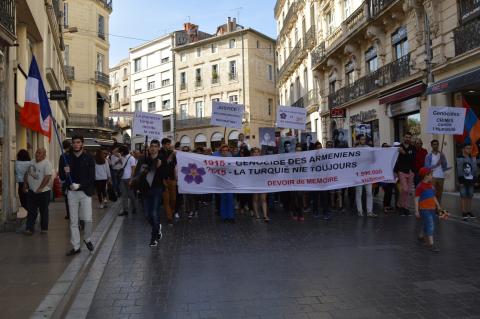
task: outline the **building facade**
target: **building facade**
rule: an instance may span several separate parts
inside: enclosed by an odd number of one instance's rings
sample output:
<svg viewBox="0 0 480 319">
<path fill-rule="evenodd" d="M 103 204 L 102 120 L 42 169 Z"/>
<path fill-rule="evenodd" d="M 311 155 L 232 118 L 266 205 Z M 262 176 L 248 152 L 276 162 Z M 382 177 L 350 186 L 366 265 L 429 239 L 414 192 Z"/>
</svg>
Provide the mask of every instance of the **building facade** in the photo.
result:
<svg viewBox="0 0 480 319">
<path fill-rule="evenodd" d="M 131 129 L 132 121 L 130 99 L 131 90 L 130 87 L 130 62 L 129 57 L 121 60 L 118 64 L 111 68 L 109 73 L 110 77 L 110 89 L 109 100 L 111 101 L 109 111 L 109 116 L 112 120 L 111 121 L 114 125 L 114 131 L 113 138 L 122 143 L 129 144 L 131 143 Z"/>
<path fill-rule="evenodd" d="M 259 127 L 273 127 L 277 103 L 275 83 L 275 41 L 261 33 L 257 31 L 237 25 L 236 21 L 229 18 L 227 23 L 217 28 L 215 35 L 205 39 L 191 42 L 175 48 L 176 104 L 175 139 L 185 145 L 192 147 L 203 146 L 214 148 L 219 146 L 223 138 L 230 143 L 236 142 L 240 133 L 244 133 L 251 146 L 259 145 Z M 226 129 L 210 125 L 213 100 L 246 105 L 242 130 Z M 189 34 L 189 28 L 186 24 L 185 28 Z"/>
<path fill-rule="evenodd" d="M 277 26 L 277 46 L 278 74 L 277 83 L 279 103 L 283 105 L 307 108 L 307 116 L 306 131 L 312 132 L 316 132 L 318 141 L 322 139 L 322 133 L 319 112 L 319 82 L 311 67 L 311 51 L 316 45 L 319 39 L 319 34 L 317 24 L 318 7 L 315 0 L 279 0 L 275 5 L 274 14 Z"/>
<path fill-rule="evenodd" d="M 68 125 L 67 134 L 70 138 L 73 134 L 81 134 L 88 139 L 90 146 L 98 146 L 98 144 L 111 144 L 112 124 L 108 119 L 110 81 L 109 83 L 109 17 L 112 12 L 112 0 L 64 0 L 63 4 L 64 8 L 63 22 L 66 31 L 65 36 L 65 61 L 71 84 L 70 88 L 71 96 L 69 101 L 70 119 Z"/>
<path fill-rule="evenodd" d="M 442 79 L 448 82 L 459 73 L 476 70 L 479 65 L 479 40 L 469 34 L 478 34 L 479 27 L 478 14 L 480 3 L 474 0 L 457 1 L 451 0 L 434 1 L 430 0 L 389 1 L 373 0 L 350 0 L 341 1 L 325 0 L 314 3 L 318 6 L 317 24 L 320 34 L 320 41 L 312 52 L 311 68 L 319 81 L 320 103 L 323 142 L 333 140 L 338 143 L 347 142 L 350 146 L 354 145 L 356 134 L 366 134 L 371 145 L 379 146 L 383 143 L 391 144 L 402 139 L 404 133 L 410 132 L 416 137 L 422 138 L 427 149 L 432 138 L 442 140 L 442 136 L 426 134 L 425 127 L 428 106 L 460 106 L 466 100 L 473 105 L 478 105 L 478 82 L 472 81 L 462 87 L 442 84 Z M 443 149 L 449 162 L 453 166 L 458 149 L 452 136 L 445 136 Z M 448 173 L 446 189 L 455 190 L 455 169 Z"/>
<path fill-rule="evenodd" d="M 131 107 L 130 112 L 139 111 L 163 115 L 163 127 L 164 137 L 174 139 L 174 107 L 175 103 L 174 86 L 174 60 L 173 62 L 174 33 L 170 33 L 155 40 L 143 44 L 137 47 L 130 49 L 129 59 L 131 67 L 130 84 Z M 132 137 L 132 143 L 138 150 L 144 143 L 144 137 Z"/>
</svg>

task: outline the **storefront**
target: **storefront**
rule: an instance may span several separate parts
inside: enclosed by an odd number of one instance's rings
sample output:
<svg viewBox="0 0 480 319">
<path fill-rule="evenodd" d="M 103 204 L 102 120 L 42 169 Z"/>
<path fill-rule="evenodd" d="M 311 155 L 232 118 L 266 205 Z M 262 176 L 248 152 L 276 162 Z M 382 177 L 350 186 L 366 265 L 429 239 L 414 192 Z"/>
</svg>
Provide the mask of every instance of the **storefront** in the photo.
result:
<svg viewBox="0 0 480 319">
<path fill-rule="evenodd" d="M 355 145 L 357 140 L 357 136 L 361 134 L 367 137 L 367 144 L 376 147 L 381 147 L 380 135 L 380 131 L 379 120 L 377 116 L 377 109 L 372 108 L 372 109 L 351 114 L 349 118 L 349 122 L 351 134 L 351 145 Z"/>
</svg>

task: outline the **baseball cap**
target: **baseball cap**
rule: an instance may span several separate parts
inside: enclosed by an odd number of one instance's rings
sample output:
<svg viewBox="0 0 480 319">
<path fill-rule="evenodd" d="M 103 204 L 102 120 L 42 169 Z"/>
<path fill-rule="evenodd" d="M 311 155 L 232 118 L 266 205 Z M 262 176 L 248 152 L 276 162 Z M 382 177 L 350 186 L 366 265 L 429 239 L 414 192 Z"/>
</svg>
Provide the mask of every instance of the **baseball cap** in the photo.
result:
<svg viewBox="0 0 480 319">
<path fill-rule="evenodd" d="M 427 175 L 431 173 L 432 172 L 431 169 L 424 167 L 422 167 L 421 169 L 420 167 L 419 174 L 422 178 Z"/>
</svg>

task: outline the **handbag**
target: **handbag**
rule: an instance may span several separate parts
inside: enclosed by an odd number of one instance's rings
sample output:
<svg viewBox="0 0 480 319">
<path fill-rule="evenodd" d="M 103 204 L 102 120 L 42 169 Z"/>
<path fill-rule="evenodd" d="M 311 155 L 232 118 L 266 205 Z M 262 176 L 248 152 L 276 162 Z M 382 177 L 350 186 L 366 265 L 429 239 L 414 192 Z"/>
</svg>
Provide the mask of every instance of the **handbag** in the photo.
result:
<svg viewBox="0 0 480 319">
<path fill-rule="evenodd" d="M 120 180 L 123 176 L 124 172 L 126 165 L 127 167 L 128 162 L 131 157 L 131 155 L 126 158 L 126 162 L 122 168 L 120 170 L 116 171 L 117 176 Z"/>
</svg>

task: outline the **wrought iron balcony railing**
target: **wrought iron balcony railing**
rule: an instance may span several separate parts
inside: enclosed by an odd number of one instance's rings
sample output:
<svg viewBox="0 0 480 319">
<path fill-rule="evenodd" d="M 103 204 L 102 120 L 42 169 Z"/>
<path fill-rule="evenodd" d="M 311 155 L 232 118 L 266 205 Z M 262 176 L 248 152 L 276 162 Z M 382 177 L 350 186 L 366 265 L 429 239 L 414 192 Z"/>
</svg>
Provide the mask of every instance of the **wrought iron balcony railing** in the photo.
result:
<svg viewBox="0 0 480 319">
<path fill-rule="evenodd" d="M 9 33 L 11 37 L 15 37 L 15 19 L 16 5 L 16 1 L 14 0 L 2 0 L 0 3 L 0 25 Z"/>
<path fill-rule="evenodd" d="M 285 61 L 280 69 L 279 74 L 279 83 L 283 83 L 286 77 L 296 65 L 297 60 L 300 55 L 302 50 L 303 50 L 302 44 L 302 40 L 300 39 L 295 46 L 288 57 Z"/>
<path fill-rule="evenodd" d="M 454 30 L 455 55 L 457 56 L 472 50 L 480 47 L 480 19 L 476 19 L 471 21 L 466 24 L 459 27 Z"/>
<path fill-rule="evenodd" d="M 75 79 L 75 70 L 73 66 L 65 65 L 65 69 L 67 80 L 69 80 L 70 81 Z"/>
<path fill-rule="evenodd" d="M 176 129 L 195 128 L 201 127 L 210 126 L 211 121 L 211 117 L 203 117 L 199 118 L 192 118 L 176 120 L 175 123 Z"/>
<path fill-rule="evenodd" d="M 478 0 L 461 0 L 459 4 L 460 8 L 460 14 L 461 20 L 462 22 L 466 22 L 479 16 L 480 16 L 480 1 Z"/>
<path fill-rule="evenodd" d="M 371 73 L 359 79 L 352 84 L 344 87 L 332 94 L 328 95 L 328 105 L 330 109 L 342 106 L 342 105 L 372 92 L 380 88 L 396 82 L 409 76 L 410 74 L 410 55 L 407 55 L 399 59 L 386 65 Z"/>
<path fill-rule="evenodd" d="M 109 118 L 106 118 L 102 116 L 94 114 L 85 114 L 71 113 L 68 121 L 68 125 L 70 126 L 89 127 L 93 127 L 113 129 L 114 127 L 113 120 Z"/>
<path fill-rule="evenodd" d="M 311 68 L 314 69 L 326 58 L 326 54 L 325 43 L 324 41 L 317 46 L 315 48 L 311 53 Z"/>
<path fill-rule="evenodd" d="M 368 1 L 369 7 L 369 17 L 374 18 L 378 16 L 382 11 L 394 2 L 399 0 L 370 0 Z"/>
<path fill-rule="evenodd" d="M 95 81 L 98 83 L 108 86 L 110 86 L 109 77 L 108 75 L 104 73 L 99 71 L 95 71 Z"/>
<path fill-rule="evenodd" d="M 298 18 L 298 14 L 297 14 L 300 8 L 305 4 L 305 0 L 294 0 L 296 1 L 292 2 L 283 21 L 283 24 L 278 37 L 279 39 L 287 33 L 291 28 L 294 24 L 297 18 Z"/>
<path fill-rule="evenodd" d="M 300 98 L 294 103 L 292 105 L 293 107 L 297 107 L 308 108 L 312 106 L 318 105 L 318 91 L 316 90 L 310 90 L 304 95 Z"/>
<path fill-rule="evenodd" d="M 310 50 L 314 48 L 316 44 L 316 31 L 314 26 L 311 26 L 309 30 L 305 34 L 303 42 L 304 50 Z"/>
</svg>

